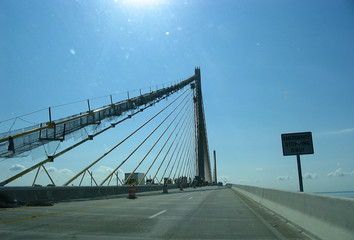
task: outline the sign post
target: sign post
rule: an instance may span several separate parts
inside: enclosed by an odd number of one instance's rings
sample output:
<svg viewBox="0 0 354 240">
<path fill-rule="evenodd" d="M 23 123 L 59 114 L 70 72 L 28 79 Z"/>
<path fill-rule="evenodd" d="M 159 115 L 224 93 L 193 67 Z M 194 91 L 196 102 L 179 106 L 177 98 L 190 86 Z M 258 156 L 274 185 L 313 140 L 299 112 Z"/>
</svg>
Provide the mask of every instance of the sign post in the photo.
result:
<svg viewBox="0 0 354 240">
<path fill-rule="evenodd" d="M 303 192 L 303 185 L 301 167 L 300 155 L 309 154 L 314 154 L 312 138 L 312 133 L 310 132 L 301 132 L 299 133 L 292 133 L 282 134 L 281 136 L 282 140 L 283 154 L 285 156 L 295 155 L 297 156 L 297 160 L 298 172 L 299 180 L 300 192 Z"/>
<path fill-rule="evenodd" d="M 299 180 L 300 192 L 303 192 L 303 184 L 302 175 L 301 166 L 300 155 L 297 155 L 297 159 L 298 173 Z"/>
</svg>

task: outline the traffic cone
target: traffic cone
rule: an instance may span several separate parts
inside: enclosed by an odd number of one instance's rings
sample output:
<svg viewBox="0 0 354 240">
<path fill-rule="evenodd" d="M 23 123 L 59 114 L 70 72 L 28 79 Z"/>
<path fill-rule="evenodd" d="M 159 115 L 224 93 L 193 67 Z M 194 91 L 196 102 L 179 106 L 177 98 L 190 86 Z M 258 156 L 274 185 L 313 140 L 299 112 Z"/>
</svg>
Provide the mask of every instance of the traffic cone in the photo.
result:
<svg viewBox="0 0 354 240">
<path fill-rule="evenodd" d="M 164 184 L 163 187 L 163 193 L 167 193 L 166 194 L 168 193 L 168 189 L 167 184 Z"/>
<path fill-rule="evenodd" d="M 129 186 L 129 199 L 135 199 L 136 197 L 136 193 L 135 184 L 133 181 L 133 184 Z"/>
</svg>

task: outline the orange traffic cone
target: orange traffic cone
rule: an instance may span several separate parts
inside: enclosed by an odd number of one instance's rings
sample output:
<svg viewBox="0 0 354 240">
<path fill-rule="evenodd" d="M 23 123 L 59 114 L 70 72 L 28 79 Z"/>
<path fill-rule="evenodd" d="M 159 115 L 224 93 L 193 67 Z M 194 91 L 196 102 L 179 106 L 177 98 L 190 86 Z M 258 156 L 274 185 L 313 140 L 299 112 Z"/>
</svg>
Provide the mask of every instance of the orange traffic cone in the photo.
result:
<svg viewBox="0 0 354 240">
<path fill-rule="evenodd" d="M 168 189 L 167 184 L 164 184 L 163 187 L 163 193 L 168 193 Z"/>
<path fill-rule="evenodd" d="M 133 181 L 133 184 L 129 186 L 129 199 L 135 199 L 136 197 L 136 193 L 135 184 Z"/>
</svg>

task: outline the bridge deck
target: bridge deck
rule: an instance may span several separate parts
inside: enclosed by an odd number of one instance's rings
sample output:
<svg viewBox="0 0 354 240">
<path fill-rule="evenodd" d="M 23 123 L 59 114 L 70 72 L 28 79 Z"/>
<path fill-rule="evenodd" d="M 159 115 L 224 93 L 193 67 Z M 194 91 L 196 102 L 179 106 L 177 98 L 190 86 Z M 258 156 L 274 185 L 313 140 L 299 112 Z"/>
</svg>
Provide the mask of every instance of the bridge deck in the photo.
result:
<svg viewBox="0 0 354 240">
<path fill-rule="evenodd" d="M 0 233 L 1 239 L 65 239 L 73 238 L 78 239 L 110 239 L 114 238 L 127 239 L 266 239 L 308 239 L 307 236 L 283 221 L 239 196 L 233 190 L 223 187 L 207 187 L 198 189 L 170 190 L 170 194 L 153 193 L 137 194 L 138 199 L 130 200 L 124 196 L 99 200 L 64 202 L 58 203 L 53 206 L 29 207 L 23 207 L 11 209 L 0 209 Z"/>
</svg>

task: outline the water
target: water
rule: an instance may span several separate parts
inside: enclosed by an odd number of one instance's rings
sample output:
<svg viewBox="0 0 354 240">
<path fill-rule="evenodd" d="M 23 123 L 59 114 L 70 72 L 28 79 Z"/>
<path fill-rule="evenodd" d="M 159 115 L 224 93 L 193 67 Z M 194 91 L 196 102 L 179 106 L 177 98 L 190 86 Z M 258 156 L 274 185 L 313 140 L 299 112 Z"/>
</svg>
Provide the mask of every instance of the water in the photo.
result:
<svg viewBox="0 0 354 240">
<path fill-rule="evenodd" d="M 328 195 L 333 196 L 339 197 L 354 198 L 354 191 L 339 191 L 335 192 L 316 192 L 316 194 Z"/>
</svg>

